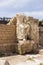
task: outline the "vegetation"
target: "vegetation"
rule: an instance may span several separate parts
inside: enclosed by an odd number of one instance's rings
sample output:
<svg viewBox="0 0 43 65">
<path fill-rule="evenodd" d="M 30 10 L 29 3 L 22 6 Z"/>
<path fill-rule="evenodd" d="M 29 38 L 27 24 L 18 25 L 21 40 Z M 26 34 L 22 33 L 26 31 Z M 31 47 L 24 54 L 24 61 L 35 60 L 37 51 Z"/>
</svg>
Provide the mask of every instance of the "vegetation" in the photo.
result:
<svg viewBox="0 0 43 65">
<path fill-rule="evenodd" d="M 28 58 L 27 60 L 29 60 L 34 61 L 33 56 L 32 58 Z"/>
</svg>

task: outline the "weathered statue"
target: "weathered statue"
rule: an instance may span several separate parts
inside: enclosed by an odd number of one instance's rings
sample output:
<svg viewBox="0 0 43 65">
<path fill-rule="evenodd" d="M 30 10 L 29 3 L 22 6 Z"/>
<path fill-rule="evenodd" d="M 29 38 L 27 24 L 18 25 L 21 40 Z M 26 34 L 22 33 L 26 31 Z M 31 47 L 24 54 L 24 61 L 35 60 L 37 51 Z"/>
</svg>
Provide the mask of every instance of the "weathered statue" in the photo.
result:
<svg viewBox="0 0 43 65">
<path fill-rule="evenodd" d="M 18 42 L 18 50 L 20 54 L 24 54 L 24 53 L 32 51 L 32 50 L 36 52 L 38 47 L 39 35 L 38 27 L 37 20 L 32 19 L 34 18 L 29 18 L 26 16 L 21 14 L 17 14 L 16 16 L 17 22 L 16 27 L 18 28 L 16 30 Z M 29 19 L 30 19 L 30 20 L 29 21 Z"/>
<path fill-rule="evenodd" d="M 26 18 L 27 17 L 20 14 L 18 15 L 17 13 L 17 35 L 18 41 L 21 40 L 27 40 L 27 37 L 31 36 L 30 35 L 30 23 L 27 23 Z"/>
</svg>

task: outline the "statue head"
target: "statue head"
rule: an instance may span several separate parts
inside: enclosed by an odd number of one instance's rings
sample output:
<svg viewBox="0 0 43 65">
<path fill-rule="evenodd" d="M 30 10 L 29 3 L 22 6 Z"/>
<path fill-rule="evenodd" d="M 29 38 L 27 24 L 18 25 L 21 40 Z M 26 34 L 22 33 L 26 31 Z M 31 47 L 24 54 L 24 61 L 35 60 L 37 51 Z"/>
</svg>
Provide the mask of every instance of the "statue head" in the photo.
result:
<svg viewBox="0 0 43 65">
<path fill-rule="evenodd" d="M 16 14 L 17 22 L 18 23 L 23 23 L 24 20 L 22 19 L 24 19 L 24 15 L 22 14 Z"/>
</svg>

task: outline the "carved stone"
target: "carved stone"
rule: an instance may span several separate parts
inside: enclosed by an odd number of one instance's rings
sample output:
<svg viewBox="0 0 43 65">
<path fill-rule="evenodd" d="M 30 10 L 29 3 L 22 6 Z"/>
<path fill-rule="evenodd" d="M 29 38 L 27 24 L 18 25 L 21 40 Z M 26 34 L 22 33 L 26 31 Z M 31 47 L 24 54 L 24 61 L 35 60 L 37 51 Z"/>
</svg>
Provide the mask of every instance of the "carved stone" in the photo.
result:
<svg viewBox="0 0 43 65">
<path fill-rule="evenodd" d="M 16 33 L 17 31 L 17 36 L 18 40 L 28 39 L 27 38 L 27 36 L 31 35 L 30 34 L 30 25 L 28 24 L 27 23 L 25 19 L 25 16 L 24 16 L 20 14 L 21 15 L 17 15 L 17 29 Z"/>
<path fill-rule="evenodd" d="M 18 49 L 20 54 L 23 54 L 27 52 L 36 51 L 38 47 L 39 41 L 39 31 L 38 24 L 38 20 L 34 19 L 31 17 L 30 18 L 26 16 L 21 14 L 17 14 L 16 16 L 17 20 L 17 25 L 16 23 L 17 29 L 16 30 L 18 42 Z M 24 42 L 24 40 L 25 40 L 25 41 Z"/>
</svg>

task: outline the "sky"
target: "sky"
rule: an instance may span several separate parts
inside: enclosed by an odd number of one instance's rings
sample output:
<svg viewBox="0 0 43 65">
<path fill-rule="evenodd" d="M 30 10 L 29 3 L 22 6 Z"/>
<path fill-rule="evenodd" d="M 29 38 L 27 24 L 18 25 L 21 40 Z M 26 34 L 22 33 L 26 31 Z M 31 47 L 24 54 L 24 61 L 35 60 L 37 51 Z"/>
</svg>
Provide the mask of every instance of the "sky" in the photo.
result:
<svg viewBox="0 0 43 65">
<path fill-rule="evenodd" d="M 43 19 L 43 0 L 0 0 L 0 17 L 12 17 L 16 15 L 18 13 L 23 13 L 28 16 L 33 16 L 35 18 L 39 19 Z"/>
</svg>

